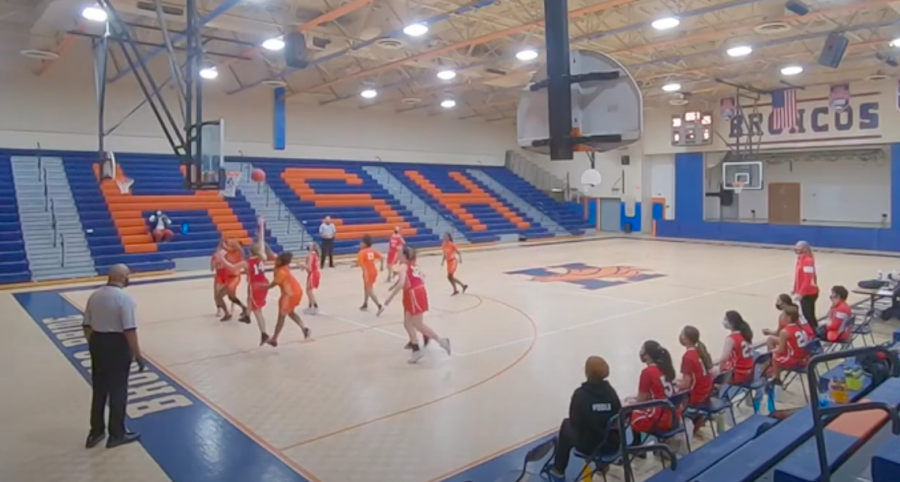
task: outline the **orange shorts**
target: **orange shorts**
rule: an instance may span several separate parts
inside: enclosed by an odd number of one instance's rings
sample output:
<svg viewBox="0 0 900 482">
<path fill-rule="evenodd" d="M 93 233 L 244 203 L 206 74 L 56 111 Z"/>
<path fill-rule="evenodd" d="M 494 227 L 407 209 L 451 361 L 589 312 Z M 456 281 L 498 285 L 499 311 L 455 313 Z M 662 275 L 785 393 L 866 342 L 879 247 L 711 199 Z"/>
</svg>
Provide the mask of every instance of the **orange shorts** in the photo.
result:
<svg viewBox="0 0 900 482">
<path fill-rule="evenodd" d="M 236 294 L 239 285 L 241 280 L 240 276 L 234 275 L 228 278 L 225 283 L 225 286 L 229 294 Z"/>
<path fill-rule="evenodd" d="M 377 280 L 378 272 L 373 270 L 374 271 L 363 271 L 363 277 L 364 287 L 368 288 L 374 286 Z"/>
<path fill-rule="evenodd" d="M 449 275 L 454 275 L 457 269 L 458 265 L 458 261 L 456 259 L 452 259 L 447 261 L 446 266 L 448 276 Z"/>
<path fill-rule="evenodd" d="M 279 314 L 283 314 L 285 315 L 294 312 L 295 310 L 300 304 L 302 300 L 302 291 L 300 294 L 292 296 L 281 296 L 278 303 L 279 309 Z"/>
</svg>

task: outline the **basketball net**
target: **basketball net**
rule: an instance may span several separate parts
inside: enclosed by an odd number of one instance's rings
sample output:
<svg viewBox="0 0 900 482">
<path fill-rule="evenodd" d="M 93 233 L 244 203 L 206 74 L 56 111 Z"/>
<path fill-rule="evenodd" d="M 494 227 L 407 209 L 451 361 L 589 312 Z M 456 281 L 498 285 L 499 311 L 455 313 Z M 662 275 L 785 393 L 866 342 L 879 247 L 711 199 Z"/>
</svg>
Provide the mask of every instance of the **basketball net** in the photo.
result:
<svg viewBox="0 0 900 482">
<path fill-rule="evenodd" d="M 236 196 L 237 191 L 238 187 L 242 174 L 240 171 L 227 171 L 226 173 L 225 184 L 224 188 L 220 192 L 223 196 L 228 197 L 232 197 Z"/>
<path fill-rule="evenodd" d="M 747 184 L 743 182 L 735 182 L 733 185 L 733 190 L 736 194 L 740 194 L 745 186 Z"/>
<path fill-rule="evenodd" d="M 118 186 L 121 194 L 128 194 L 130 191 L 130 189 L 134 182 L 131 178 L 124 177 L 115 181 Z"/>
</svg>

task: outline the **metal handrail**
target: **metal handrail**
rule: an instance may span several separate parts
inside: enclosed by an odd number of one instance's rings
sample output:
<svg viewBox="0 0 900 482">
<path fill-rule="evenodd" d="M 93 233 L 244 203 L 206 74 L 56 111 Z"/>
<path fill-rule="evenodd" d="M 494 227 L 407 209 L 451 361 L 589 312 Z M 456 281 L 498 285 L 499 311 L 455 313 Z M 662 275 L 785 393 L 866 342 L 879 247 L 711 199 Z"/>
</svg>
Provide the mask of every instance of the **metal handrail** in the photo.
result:
<svg viewBox="0 0 900 482">
<path fill-rule="evenodd" d="M 893 435 L 900 435 L 900 416 L 897 411 L 892 405 L 881 402 L 865 402 L 824 407 L 820 407 L 818 401 L 818 376 L 816 370 L 817 365 L 833 360 L 879 353 L 885 354 L 889 358 L 891 365 L 891 376 L 896 377 L 900 374 L 900 362 L 896 353 L 883 346 L 874 346 L 826 353 L 815 356 L 809 361 L 806 371 L 814 426 L 814 432 L 820 469 L 820 482 L 831 482 L 831 474 L 826 452 L 823 417 L 834 416 L 845 413 L 872 410 L 882 410 L 887 413 L 891 421 L 891 427 Z"/>
<path fill-rule="evenodd" d="M 65 238 L 65 237 L 62 233 L 58 233 L 61 252 L 61 267 L 65 267 L 66 261 Z"/>
<path fill-rule="evenodd" d="M 659 407 L 670 412 L 674 421 L 678 419 L 675 407 L 667 398 L 663 400 L 651 400 L 626 406 L 621 409 L 619 413 L 619 419 L 620 447 L 625 475 L 626 482 L 633 482 L 635 479 L 631 465 L 631 460 L 628 455 L 637 455 L 650 452 L 664 452 L 669 456 L 671 470 L 676 471 L 678 463 L 677 459 L 673 451 L 665 444 L 659 443 L 637 446 L 629 446 L 626 435 L 628 430 L 632 412 L 642 410 Z"/>
<path fill-rule="evenodd" d="M 45 212 L 49 211 L 50 207 L 49 202 L 50 198 L 49 193 L 49 186 L 46 177 L 46 172 L 47 171 L 43 170 L 43 180 L 44 202 Z"/>
<path fill-rule="evenodd" d="M 55 204 L 52 198 L 51 200 L 50 198 L 49 203 L 51 218 L 51 228 L 53 232 L 53 246 L 56 247 L 57 245 L 57 236 L 58 232 L 57 225 L 57 218 L 55 212 Z"/>
</svg>

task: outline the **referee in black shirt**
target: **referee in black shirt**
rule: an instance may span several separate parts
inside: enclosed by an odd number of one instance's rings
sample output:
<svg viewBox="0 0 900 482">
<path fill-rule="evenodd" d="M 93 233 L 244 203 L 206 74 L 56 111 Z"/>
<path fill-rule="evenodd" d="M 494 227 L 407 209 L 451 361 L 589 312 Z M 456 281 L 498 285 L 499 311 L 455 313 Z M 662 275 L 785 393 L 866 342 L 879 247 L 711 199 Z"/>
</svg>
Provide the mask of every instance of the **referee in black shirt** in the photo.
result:
<svg viewBox="0 0 900 482">
<path fill-rule="evenodd" d="M 144 367 L 137 335 L 135 315 L 135 302 L 123 289 L 128 285 L 130 272 L 125 264 L 111 266 L 108 275 L 108 284 L 91 294 L 84 312 L 83 327 L 89 346 L 92 371 L 92 401 L 90 421 L 91 428 L 86 443 L 86 448 L 91 448 L 99 444 L 105 437 L 108 428 L 109 436 L 106 447 L 111 448 L 137 441 L 140 435 L 125 428 L 125 422 L 129 376 L 132 360 L 136 361 L 142 372 Z M 104 422 L 104 414 L 107 402 L 109 406 L 108 426 Z"/>
</svg>

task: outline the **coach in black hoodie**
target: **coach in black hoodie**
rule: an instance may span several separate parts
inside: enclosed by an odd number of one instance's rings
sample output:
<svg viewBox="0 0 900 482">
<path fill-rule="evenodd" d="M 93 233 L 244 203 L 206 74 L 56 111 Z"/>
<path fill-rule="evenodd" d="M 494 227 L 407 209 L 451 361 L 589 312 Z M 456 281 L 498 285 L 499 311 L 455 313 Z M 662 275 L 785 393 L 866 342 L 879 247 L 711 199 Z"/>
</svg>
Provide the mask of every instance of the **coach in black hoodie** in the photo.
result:
<svg viewBox="0 0 900 482">
<path fill-rule="evenodd" d="M 583 454 L 591 454 L 599 448 L 603 452 L 616 452 L 620 442 L 618 431 L 613 431 L 604 439 L 608 421 L 620 412 L 621 402 L 615 390 L 606 379 L 609 375 L 609 368 L 607 363 L 602 357 L 592 356 L 585 361 L 585 373 L 587 381 L 574 391 L 571 399 L 568 418 L 563 420 L 559 431 L 554 463 L 550 473 L 555 479 L 563 479 L 569 459 L 571 449 L 575 448 Z"/>
</svg>

